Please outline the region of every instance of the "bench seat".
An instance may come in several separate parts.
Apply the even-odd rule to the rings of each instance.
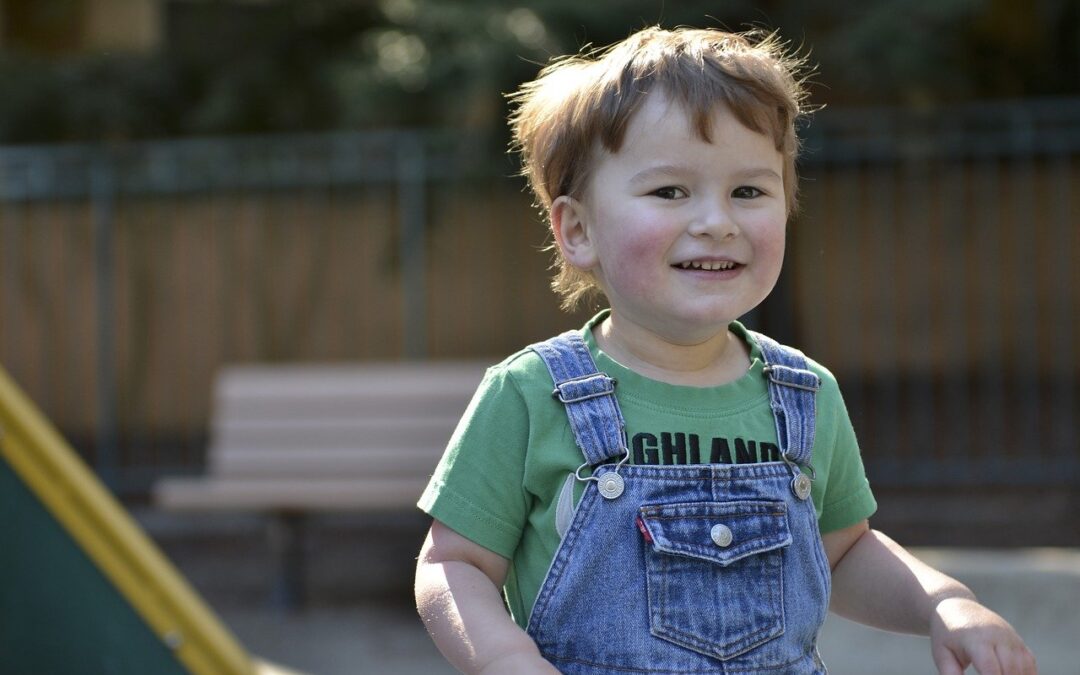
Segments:
[[[292,478],[280,478],[270,477],[259,479],[213,477],[198,481],[175,482],[163,486],[158,494],[158,506],[168,510],[199,511],[217,510],[240,511],[289,512],[303,513],[317,511],[329,512],[356,511],[402,511],[413,506],[428,481],[426,476],[393,477],[385,476],[377,478],[361,478],[345,479],[300,477]]]
[[[303,524],[309,514],[321,512],[406,512],[412,510],[483,375],[487,362],[458,361],[355,364],[238,365],[224,368],[215,379],[205,475],[173,476],[160,480],[153,488],[154,503],[164,510],[190,512],[241,511],[268,515],[280,571],[274,598],[283,606],[296,609],[303,601]]]

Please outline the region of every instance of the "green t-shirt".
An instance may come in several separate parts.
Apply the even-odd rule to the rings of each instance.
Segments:
[[[489,369],[451,439],[447,449],[419,503],[421,509],[465,537],[511,561],[504,591],[513,618],[524,627],[561,539],[556,527],[556,509],[567,477],[585,461],[571,431],[563,405],[552,397],[553,384],[543,361],[530,350],[522,350]],[[752,366],[739,380],[717,387],[678,386],[651,380],[617,363],[598,348],[591,329],[607,314],[602,312],[581,330],[599,370],[617,380],[616,395],[626,423],[632,463],[666,464],[776,461],[777,438],[760,348],[748,337],[746,329],[736,321],[729,328],[750,345]],[[849,527],[872,515],[877,506],[866,479],[855,435],[834,376],[812,360],[809,367],[821,377],[823,385],[816,398],[817,418],[812,464],[816,472],[812,495],[822,533]],[[575,505],[585,486],[576,481]]]

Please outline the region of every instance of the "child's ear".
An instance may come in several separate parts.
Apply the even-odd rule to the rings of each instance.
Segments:
[[[550,221],[555,241],[563,257],[573,266],[582,270],[590,270],[596,265],[597,259],[584,206],[581,202],[571,197],[564,195],[557,198],[552,204],[550,210]]]

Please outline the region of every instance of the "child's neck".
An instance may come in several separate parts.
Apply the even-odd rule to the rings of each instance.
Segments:
[[[672,384],[701,387],[722,385],[743,377],[751,364],[748,346],[729,330],[725,329],[701,341],[685,344],[676,343],[630,322],[622,321],[614,312],[595,328],[594,333],[600,348],[614,359],[632,370],[652,379]]]

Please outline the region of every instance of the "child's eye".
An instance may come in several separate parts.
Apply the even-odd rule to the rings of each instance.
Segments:
[[[739,199],[751,199],[764,195],[763,191],[755,187],[749,186],[741,186],[732,191],[732,197]]]
[[[661,199],[672,200],[682,198],[686,196],[686,192],[680,188],[672,186],[666,186],[653,191],[651,194]]]

